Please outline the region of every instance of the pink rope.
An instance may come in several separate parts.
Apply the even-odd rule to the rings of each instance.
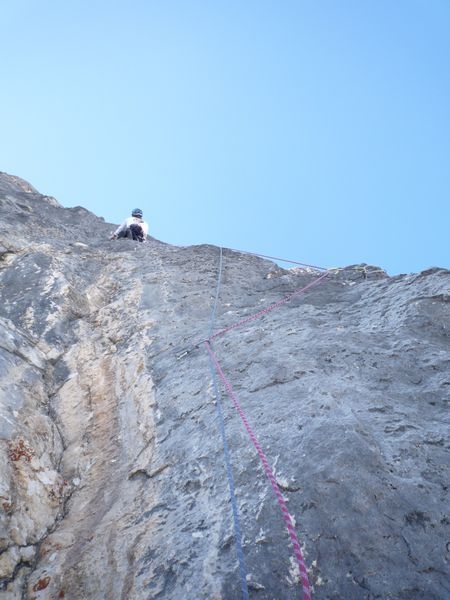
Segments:
[[[236,410],[240,416],[263,465],[266,474],[276,495],[289,535],[293,549],[294,554],[299,568],[302,585],[303,595],[303,600],[311,600],[311,591],[306,567],[301,550],[300,545],[292,520],[292,518],[287,508],[286,503],[277,483],[275,476],[266,456],[258,440],[251,427],[230,383],[226,377],[210,344],[209,341],[205,341],[206,348]]]
[[[253,321],[278,308],[288,302],[293,298],[318,284],[322,280],[330,274],[326,272],[302,288],[295,291],[284,298],[254,314],[235,323],[213,334],[209,339],[209,342],[224,334],[238,327]]]

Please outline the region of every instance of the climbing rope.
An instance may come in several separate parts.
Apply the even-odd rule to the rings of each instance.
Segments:
[[[280,490],[273,471],[261,446],[247,419],[245,414],[229,381],[223,371],[217,357],[212,348],[211,342],[218,337],[240,326],[255,320],[282,306],[296,296],[313,287],[329,275],[328,271],[322,274],[311,282],[280,300],[270,305],[264,309],[213,334],[213,327],[217,306],[222,266],[222,250],[218,285],[216,292],[216,297],[211,320],[209,339],[204,341],[205,346],[209,356],[211,369],[217,372],[229,396],[245,427],[262,463],[267,477],[277,498],[290,539],[295,557],[299,570],[303,593],[303,600],[311,600],[311,591],[306,567],[297,535],[283,496]],[[221,418],[223,423],[223,412],[220,405]],[[214,380],[216,389],[218,390],[217,380]]]
[[[382,273],[386,275],[386,271],[380,268],[372,268],[369,270],[367,265],[358,265],[351,267],[346,267],[328,268],[301,262],[294,260],[267,255],[250,251],[228,248],[228,250],[235,252],[269,259],[281,262],[297,265],[308,268],[321,271],[327,271],[336,274],[341,271],[346,271],[353,270],[362,273],[362,276],[365,280],[369,274],[378,273]]]
[[[214,334],[209,335],[208,340],[211,341],[233,329],[253,321],[272,311],[288,302],[293,298],[318,284],[323,279],[331,273],[328,271],[321,275],[316,279],[307,285],[295,291],[282,299],[260,311],[245,318],[223,329],[218,331]],[[206,341],[205,339],[201,339],[190,346],[184,348],[176,353],[176,358],[179,360],[186,356]]]
[[[305,286],[296,290],[282,299],[255,313],[229,326],[218,331],[209,337],[209,342],[236,328],[251,322],[265,315],[287,303],[295,297],[317,285],[330,274],[327,272],[321,275]]]
[[[236,552],[239,566],[242,596],[243,600],[248,600],[249,596],[247,584],[246,569],[245,560],[242,545],[242,540],[237,503],[235,492],[235,486],[231,463],[229,447],[226,436],[221,396],[213,361],[210,355],[209,357],[210,368],[213,381],[216,403],[217,418],[222,439],[225,462],[232,509]],[[215,299],[210,319],[209,337],[211,337],[215,321],[222,276],[222,271],[223,255],[222,248],[220,248],[219,268]]]
[[[223,251],[222,247],[220,247],[218,276],[217,279],[216,289],[214,302],[212,311],[211,311],[209,331],[208,334],[208,339],[212,336],[213,330],[216,318],[219,297],[222,279],[223,263]]]
[[[254,321],[287,303],[295,297],[317,285],[332,273],[336,274],[340,271],[347,270],[342,268],[328,269],[308,264],[240,250],[228,249],[233,251],[291,263],[325,272],[303,287],[298,289],[271,305],[214,333],[213,332],[216,316],[222,277],[223,257],[223,248],[220,247],[219,269],[214,303],[210,318],[208,339],[199,341],[192,346],[178,351],[176,357],[181,359],[203,343],[207,350],[216,400],[217,417],[223,443],[224,455],[232,509],[235,541],[241,581],[242,596],[244,600],[249,599],[245,561],[242,545],[242,540],[229,447],[226,436],[221,396],[217,378],[218,374],[235,409],[238,413],[255,448],[260,458],[266,475],[276,496],[290,539],[300,576],[303,594],[303,600],[311,600],[311,590],[307,570],[293,522],[284,498],[277,483],[275,475],[261,446],[247,419],[244,411],[211,346],[212,341],[234,329]],[[370,273],[379,271],[386,273],[380,269],[368,271],[366,266],[357,266],[352,269],[362,271],[364,279]]]
[[[300,544],[292,521],[292,518],[287,508],[286,503],[277,483],[275,476],[266,456],[259,442],[250,425],[229,381],[226,377],[211,346],[209,341],[205,341],[205,345],[208,352],[234,406],[241,418],[253,444],[260,458],[267,476],[276,495],[289,535],[299,570],[302,584],[303,596],[303,600],[310,600],[311,596],[310,586],[306,567],[301,550]]]
[[[217,416],[223,443],[225,461],[233,515],[236,549],[238,559],[241,582],[242,596],[244,600],[248,600],[248,592],[245,562],[242,546],[242,539],[235,493],[235,485],[232,472],[229,447],[226,437],[224,419],[220,391],[216,374],[218,374],[234,407],[238,413],[257,452],[263,465],[265,473],[275,494],[289,535],[300,576],[303,594],[303,600],[311,600],[311,590],[306,567],[299,542],[291,516],[289,512],[273,471],[263,450],[245,415],[230,382],[226,377],[216,355],[213,350],[211,344],[213,340],[239,327],[254,321],[287,303],[295,297],[317,285],[333,272],[338,273],[341,269],[325,269],[292,261],[287,262],[325,271],[311,282],[265,308],[214,333],[213,332],[215,322],[222,276],[223,250],[221,246],[220,251],[219,271],[215,299],[210,319],[209,335],[207,340],[202,340],[208,353],[216,400]],[[177,358],[181,358],[190,352],[194,348],[182,350]],[[363,276],[367,275],[367,268],[362,266]],[[256,255],[277,260],[283,260],[263,255]],[[247,254],[255,254],[248,252],[243,252]],[[198,347],[200,342],[193,347]]]
[[[327,268],[308,264],[292,260],[276,257],[271,256],[259,253],[251,252],[252,251],[239,250],[231,248],[227,248],[229,250],[240,253],[256,256],[269,259],[287,263],[294,264],[305,267],[310,268],[321,271],[329,270]]]
[[[227,248],[229,250],[259,257],[262,257],[304,266],[321,271],[326,271],[325,275],[336,275],[341,272],[352,270],[361,274],[362,279],[367,279],[368,275],[379,273],[386,275],[386,271],[379,268],[368,269],[367,265],[359,265],[352,267],[345,267],[327,268],[310,265],[296,261],[280,258],[252,252]],[[177,349],[175,355],[178,360],[183,358],[204,343],[206,339],[198,338],[198,334],[194,334],[185,340],[197,337],[197,341],[189,346],[185,346],[180,349]],[[236,324],[233,328],[239,326],[259,317],[261,313],[268,312],[289,301],[293,296],[307,290],[302,288],[286,298],[280,301],[280,304],[276,303],[276,305],[249,317],[248,321],[244,319],[243,321]],[[219,331],[209,339],[213,339],[229,330],[225,328],[223,331]],[[164,352],[171,350],[171,348],[167,348]],[[220,248],[221,254],[224,248]],[[315,285],[314,281],[311,285]]]

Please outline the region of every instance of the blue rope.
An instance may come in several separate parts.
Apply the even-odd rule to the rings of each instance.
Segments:
[[[224,455],[232,509],[236,550],[239,566],[242,595],[243,600],[248,600],[249,596],[247,584],[246,569],[245,560],[242,545],[242,538],[239,519],[237,503],[235,492],[235,485],[232,471],[229,447],[227,442],[220,390],[218,385],[217,376],[211,356],[209,356],[209,363],[212,376],[216,400],[217,417],[220,431],[223,443]],[[212,335],[215,321],[222,276],[222,270],[223,256],[222,247],[220,247],[220,254],[219,271],[215,299],[210,321],[209,339]]]
[[[208,339],[211,338],[216,318],[217,309],[220,290],[222,277],[223,263],[223,250],[221,246],[220,248],[219,269],[216,290],[215,298],[213,308],[211,314],[209,331],[208,335]]]

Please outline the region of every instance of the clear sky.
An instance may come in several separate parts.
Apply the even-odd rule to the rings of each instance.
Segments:
[[[0,170],[25,178],[43,194],[52,195],[64,206],[81,205],[112,223],[120,223],[134,207],[142,207],[153,237],[178,245],[209,243],[330,267],[366,262],[386,269],[390,275],[414,272],[433,266],[450,267],[450,0],[0,0],[0,113],[1,117]]]

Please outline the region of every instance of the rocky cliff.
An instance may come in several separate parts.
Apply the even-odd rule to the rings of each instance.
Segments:
[[[299,569],[276,494],[232,399],[239,404],[268,461],[300,542],[314,599],[442,599],[450,597],[448,570],[450,555],[448,402],[450,395],[450,271],[440,268],[390,278],[379,268],[352,266],[324,274],[309,268],[283,269],[264,258],[206,245],[180,248],[151,239],[145,244],[107,238],[113,227],[81,207],[64,208],[20,179],[3,173],[0,177],[0,597],[11,599],[137,599],[232,600],[246,596],[258,600],[302,598]],[[216,331],[210,346],[224,377],[218,374],[204,341]]]

